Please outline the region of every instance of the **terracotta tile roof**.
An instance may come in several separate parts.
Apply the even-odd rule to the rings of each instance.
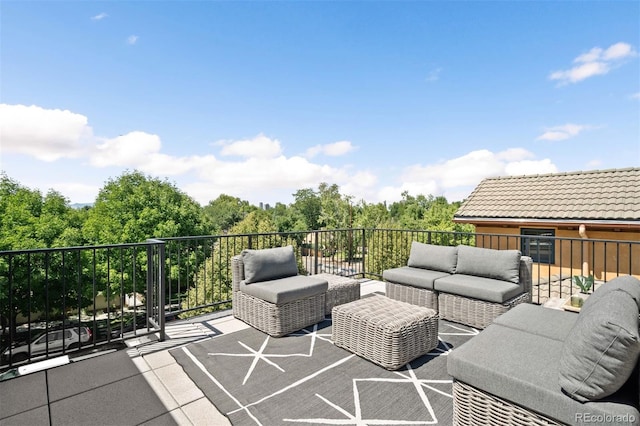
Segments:
[[[467,219],[505,219],[509,220],[538,219],[565,221],[587,220],[600,221],[640,222],[640,168],[629,168],[552,174],[489,178],[483,180],[465,201],[453,217],[463,221]]]

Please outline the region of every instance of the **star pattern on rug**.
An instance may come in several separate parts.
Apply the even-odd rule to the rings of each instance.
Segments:
[[[265,352],[271,337],[267,335],[265,339],[262,343],[259,349],[255,349],[241,341],[236,342],[248,352],[242,353],[208,353],[207,356],[216,356],[239,357],[253,358],[241,385],[245,385],[254,371],[260,360],[284,373],[285,369],[271,359],[297,357],[312,357],[317,339],[328,341],[332,343],[330,339],[330,335],[318,333],[318,326],[314,325],[311,330],[304,329],[291,335],[306,336],[311,338],[308,353],[278,354],[270,354]]]
[[[344,408],[337,403],[333,402],[319,394],[315,394],[318,398],[341,414],[345,416],[345,419],[320,418],[283,419],[283,421],[293,423],[305,423],[331,425],[354,425],[358,426],[373,425],[414,425],[437,424],[438,422],[435,413],[424,388],[448,397],[452,399],[452,395],[437,388],[432,385],[441,384],[451,385],[453,381],[449,379],[441,380],[419,379],[410,364],[407,364],[406,371],[398,371],[394,373],[402,378],[397,379],[391,378],[376,378],[354,379],[352,383],[353,389],[353,400],[355,409],[353,413]],[[385,384],[394,383],[409,384],[414,388],[427,411],[431,419],[423,419],[415,421],[411,420],[393,419],[373,419],[365,418],[363,414],[362,409],[358,384],[363,382],[375,382],[380,383],[381,392],[384,392],[383,388]]]

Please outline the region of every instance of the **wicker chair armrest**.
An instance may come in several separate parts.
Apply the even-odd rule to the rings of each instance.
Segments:
[[[239,291],[240,282],[244,279],[244,266],[241,255],[237,255],[232,257],[231,261],[232,265],[232,291],[235,292]]]
[[[532,258],[528,256],[521,256],[519,271],[519,283],[524,289],[525,293],[529,293],[529,302],[531,302],[532,288]]]

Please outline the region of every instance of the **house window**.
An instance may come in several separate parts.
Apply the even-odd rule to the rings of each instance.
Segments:
[[[555,246],[553,238],[543,238],[546,237],[555,237],[555,229],[528,229],[524,228],[520,230],[523,237],[521,239],[521,251],[523,255],[530,256],[534,262],[540,263],[551,264],[555,263]],[[528,235],[532,238],[527,238]]]

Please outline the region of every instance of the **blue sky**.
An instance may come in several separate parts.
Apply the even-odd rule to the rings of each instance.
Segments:
[[[341,193],[371,202],[400,200],[403,190],[413,195],[445,195],[449,201],[463,200],[484,177],[640,166],[640,3],[636,1],[535,2],[337,1],[2,1],[0,5],[0,169],[25,186],[45,192],[52,187],[74,203],[93,202],[104,183],[130,169],[167,179],[204,206],[223,192],[255,203],[290,203],[296,189],[316,188],[321,181],[340,185]]]

